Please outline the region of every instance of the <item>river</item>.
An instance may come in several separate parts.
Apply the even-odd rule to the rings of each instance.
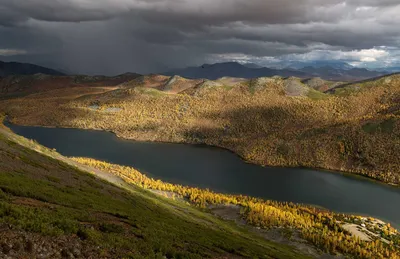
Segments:
[[[274,200],[317,205],[338,212],[372,216],[392,223],[395,227],[400,228],[400,188],[393,187],[372,181],[365,178],[338,173],[310,169],[265,167],[246,163],[233,153],[223,149],[198,145],[140,142],[120,139],[111,133],[107,132],[89,130],[54,128],[20,126],[7,123],[5,124],[16,133],[27,138],[32,139],[49,148],[54,148],[63,155],[89,157],[122,165],[131,166],[153,178],[173,183],[209,189],[218,192],[236,194],[240,194]]]

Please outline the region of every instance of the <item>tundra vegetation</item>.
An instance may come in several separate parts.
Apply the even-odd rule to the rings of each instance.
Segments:
[[[0,101],[0,110],[10,115],[13,122],[25,125],[37,125],[109,130],[114,132],[120,137],[137,140],[190,143],[200,143],[222,147],[233,151],[247,161],[261,165],[320,168],[348,172],[365,176],[387,183],[398,185],[400,181],[400,163],[398,156],[400,149],[400,75],[396,74],[358,83],[347,84],[342,86],[321,80],[301,80],[297,78],[260,78],[249,80],[233,78],[223,78],[214,81],[206,80],[194,80],[156,75],[143,76],[111,88],[87,87],[75,87],[60,89],[54,89],[10,100]]]

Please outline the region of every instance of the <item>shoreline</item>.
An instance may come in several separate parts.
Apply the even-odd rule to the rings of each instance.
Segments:
[[[323,207],[315,204],[299,203],[287,201],[280,201],[253,196],[234,193],[215,191],[211,189],[204,188],[169,182],[158,179],[148,178],[155,181],[178,188],[178,190],[168,190],[168,188],[158,187],[153,186],[150,184],[146,187],[142,186],[141,184],[134,181],[133,183],[155,194],[163,196],[167,193],[167,196],[175,196],[175,198],[182,198],[183,200],[192,204],[197,204],[189,200],[189,196],[185,196],[179,192],[179,188],[188,189],[198,189],[198,190],[226,197],[231,197],[243,199],[256,199],[256,202],[262,201],[263,202],[271,202],[279,204],[292,204],[304,208],[308,208],[338,216],[350,217],[359,219],[358,225],[362,225],[361,219],[367,220],[369,218],[375,221],[379,221],[385,224],[389,224],[398,231],[400,230],[400,225],[390,220],[389,220],[363,213],[338,211]],[[140,171],[131,166],[127,166],[101,161],[94,158],[78,157],[70,157],[68,158],[74,161],[98,169],[95,165],[86,164],[85,161],[91,161],[103,163],[112,166],[127,168],[130,170],[135,170],[145,177],[149,177]],[[240,206],[241,202],[235,203],[225,203],[223,202],[218,205],[235,205]],[[126,175],[123,174],[118,176],[121,177],[126,181]],[[107,171],[107,168],[100,169]],[[116,169],[117,173],[120,169]],[[169,199],[172,197],[165,197]],[[214,204],[212,203],[208,205]]]
[[[337,215],[347,215],[353,217],[359,217],[372,218],[376,220],[379,220],[385,223],[393,223],[393,227],[399,231],[400,227],[395,223],[389,220],[366,214],[353,212],[347,211],[349,212],[338,211],[323,207],[315,204],[307,203],[294,203],[290,201],[284,201],[270,200],[271,201],[279,203],[291,203],[307,208],[311,208],[336,214]],[[193,144],[168,142],[146,141],[137,141],[140,142],[159,143],[163,143],[185,145],[202,146],[207,148],[212,147],[210,148],[222,149],[234,154],[239,157],[236,153],[230,150],[218,147],[219,146],[211,146],[204,144]],[[54,128],[61,129],[74,129],[83,130],[78,128],[68,127],[44,126],[25,126],[13,123],[5,119],[3,125],[8,129],[12,131],[7,124],[13,124],[17,126],[30,127]],[[244,195],[239,193],[234,193],[222,192],[210,190],[213,193],[219,194],[227,196],[234,196],[249,197],[266,201],[268,201],[269,199],[253,196]],[[338,172],[340,173],[352,177],[356,176],[357,177],[363,178],[363,180],[370,180],[383,185],[387,186],[387,184],[381,182],[357,175]],[[101,131],[111,133],[117,137],[122,141],[135,141],[130,139],[121,138],[117,136],[114,132],[98,129],[83,129],[84,130]],[[201,188],[193,186],[192,187],[184,185],[164,182],[176,186],[183,186],[189,188],[198,188],[201,190],[206,190],[205,188]],[[158,190],[150,187],[144,188],[152,192]],[[334,173],[339,173],[331,171],[325,170],[323,171]],[[177,192],[173,192],[175,195],[181,195]],[[303,169],[311,169],[309,168],[300,168]],[[241,160],[247,163],[249,163],[244,160]],[[68,159],[72,159],[69,156]],[[130,166],[126,167],[134,168]],[[15,134],[19,136],[18,134],[14,133]],[[146,174],[143,175],[147,176]]]
[[[27,127],[31,127],[61,129],[69,129],[84,130],[102,132],[110,133],[122,141],[133,141],[141,143],[152,143],[169,144],[186,145],[190,145],[198,147],[219,149],[230,152],[239,158],[245,163],[259,166],[263,167],[276,168],[287,168],[308,170],[312,170],[323,171],[332,173],[339,174],[350,177],[359,178],[369,181],[382,185],[395,188],[400,189],[400,184],[389,182],[385,182],[375,178],[363,174],[350,172],[351,171],[342,171],[338,170],[319,167],[293,166],[274,166],[256,163],[250,161],[245,159],[245,158],[234,151],[228,148],[216,145],[203,143],[187,142],[182,142],[178,141],[174,142],[151,140],[139,140],[132,138],[126,138],[111,130],[104,129],[100,128],[85,128],[65,126],[54,126],[32,125],[24,125],[15,123],[11,121],[7,114],[2,122],[12,124],[18,126]]]

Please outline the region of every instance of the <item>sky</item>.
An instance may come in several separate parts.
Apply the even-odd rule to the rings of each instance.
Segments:
[[[303,61],[316,60],[341,60],[356,66],[373,68],[391,66],[400,66],[400,0],[196,0],[0,0],[0,60],[8,61],[12,60],[40,64],[76,73],[112,75],[127,72],[150,73],[161,72],[174,68],[229,61],[251,62],[270,67],[291,60]]]

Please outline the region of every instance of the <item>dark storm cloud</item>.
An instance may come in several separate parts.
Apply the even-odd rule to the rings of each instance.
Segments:
[[[269,60],[273,57],[291,57],[313,58],[318,57],[329,58],[330,53],[337,56],[340,50],[344,58],[356,61],[368,61],[386,59],[390,56],[381,53],[397,53],[397,49],[383,48],[379,46],[399,46],[400,4],[398,0],[204,0],[23,0],[0,0],[0,45],[1,53],[27,53],[58,64],[76,71],[91,73],[115,73],[129,71],[146,72],[201,63],[209,60],[214,61],[240,55],[259,60]],[[391,62],[396,62],[392,55]]]
[[[120,14],[122,10],[115,9],[111,6],[95,4],[90,1],[55,0],[47,1],[49,0],[3,0],[0,5],[3,5],[3,9],[14,13],[19,20],[27,20],[30,18],[46,21],[69,22],[77,22],[101,20],[109,19]]]
[[[374,7],[393,7],[400,3],[396,0],[349,0],[345,1],[339,0],[254,0],[250,1],[242,0],[129,0],[51,0],[3,0],[1,4],[4,9],[17,13],[22,18],[31,18],[48,21],[68,21],[73,22],[103,20],[114,18],[129,13],[141,16],[151,21],[157,21],[182,23],[184,18],[188,24],[194,23],[214,25],[237,21],[242,21],[264,23],[307,23],[311,21],[336,21],[347,16],[357,8],[361,6]]]

